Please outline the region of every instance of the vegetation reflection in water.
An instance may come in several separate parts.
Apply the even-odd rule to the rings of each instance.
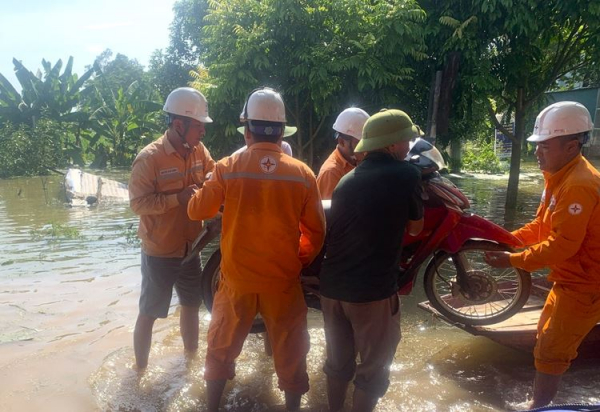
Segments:
[[[107,348],[118,341],[120,346],[108,351],[100,349],[100,361],[92,365],[88,380],[96,407],[101,410],[142,411],[182,411],[203,410],[205,405],[203,373],[206,333],[211,316],[201,307],[200,348],[196,357],[184,357],[176,315],[157,322],[148,371],[140,375],[133,369],[131,335],[139,292],[139,248],[129,243],[138,221],[125,205],[107,205],[96,208],[66,209],[58,197],[46,201],[38,179],[32,178],[0,181],[1,240],[6,246],[0,254],[2,277],[13,281],[10,297],[2,300],[11,301],[9,319],[22,319],[0,327],[3,342],[40,341],[40,347],[72,343],[83,355],[97,344]],[[531,356],[502,347],[484,338],[472,336],[435,319],[416,307],[425,298],[420,282],[410,295],[402,299],[402,339],[392,366],[389,391],[379,404],[377,411],[488,411],[516,409],[529,395],[534,371]],[[283,401],[271,360],[264,352],[261,335],[250,335],[238,360],[235,379],[228,384],[224,401],[228,411],[259,411],[282,410]],[[496,222],[513,228],[529,220],[536,209],[541,191],[539,171],[523,175],[521,203],[515,216],[506,217],[503,210],[505,178],[486,176],[452,178],[468,195],[476,212]],[[325,343],[320,312],[309,310],[311,345],[308,362],[311,390],[303,400],[303,411],[326,411],[325,377],[322,371]],[[578,363],[565,377],[557,402],[597,402],[599,390],[596,377],[597,363]],[[90,304],[101,310],[80,315],[82,299],[94,301]],[[59,328],[48,327],[48,322],[66,313],[69,320]],[[31,236],[32,231],[40,234],[53,228],[58,236],[37,238]],[[37,288],[45,288],[51,295],[43,298],[31,293]],[[73,228],[79,236],[75,237],[57,228]],[[65,382],[56,392],[67,391]],[[48,184],[56,188],[57,176]],[[15,305],[23,307],[25,311],[19,312]],[[34,300],[28,305],[25,298]],[[19,300],[21,290],[25,297]]]

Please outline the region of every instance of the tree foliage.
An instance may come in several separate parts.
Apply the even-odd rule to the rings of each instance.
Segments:
[[[208,5],[206,0],[178,0],[173,7],[174,17],[170,27],[169,46],[165,49],[156,50],[152,55],[150,61],[149,75],[154,86],[159,92],[163,101],[174,88],[185,86],[191,81],[190,71],[195,69],[200,62],[200,56],[203,51],[201,31],[204,24],[204,19]]]
[[[0,74],[0,127],[4,127],[2,138],[5,144],[3,176],[45,173],[48,168],[60,168],[70,164],[99,166],[128,166],[141,146],[148,142],[161,132],[160,111],[162,105],[158,103],[157,93],[144,80],[143,67],[136,61],[119,54],[111,61],[112,52],[108,50],[99,56],[93,68],[89,68],[81,78],[72,73],[72,57],[61,75],[62,64],[60,59],[54,66],[42,59],[43,73],[33,74],[18,61],[14,60],[16,74],[22,89],[21,94]]]
[[[285,0],[234,0],[226,2],[210,1],[201,42],[205,50],[203,61],[211,78],[206,83],[212,112],[216,121],[214,140],[234,136],[240,112],[247,94],[258,86],[270,86],[282,92],[287,107],[288,123],[298,127],[298,133],[289,139],[297,155],[309,163],[313,161],[315,147],[324,140],[318,138],[329,134],[334,115],[350,105],[356,105],[372,112],[379,109],[383,104],[397,103],[399,95],[407,90],[414,75],[411,63],[425,57],[421,24],[425,15],[414,1],[358,0],[337,1],[329,0],[307,1]]]
[[[15,176],[25,176],[46,175],[50,169],[66,167],[69,158],[65,155],[65,146],[64,141],[67,137],[65,131],[61,129],[57,122],[43,117],[37,123],[35,128],[24,123],[16,125],[7,123],[0,127],[0,144],[3,148],[0,152],[0,179]]]
[[[58,122],[77,120],[77,116],[73,113],[79,105],[82,87],[92,74],[94,69],[90,69],[80,77],[72,72],[74,58],[70,57],[62,73],[62,60],[58,60],[54,66],[43,58],[42,63],[43,73],[39,72],[35,75],[29,70],[17,59],[12,59],[15,67],[15,74],[21,86],[21,93],[17,91],[4,76],[0,74],[0,119],[16,124],[26,124],[33,127],[37,119],[40,119],[43,115]]]
[[[598,56],[600,41],[599,22],[600,4],[587,0],[575,0],[567,2],[556,0],[541,2],[534,0],[489,0],[484,2],[456,0],[442,2],[435,0],[421,0],[421,4],[428,13],[427,42],[431,55],[438,59],[443,59],[451,52],[460,52],[461,59],[457,90],[459,100],[454,102],[452,123],[455,131],[462,112],[463,119],[473,118],[470,113],[480,118],[483,111],[487,112],[488,121],[512,139],[513,147],[506,207],[515,208],[517,195],[522,143],[525,135],[525,125],[534,118],[544,93],[555,86],[556,80],[568,73],[590,72],[586,69],[594,66],[594,56]],[[502,126],[513,121],[515,126],[513,133]],[[503,122],[496,119],[498,114],[503,115]]]
[[[96,100],[98,91],[103,96],[108,96],[112,93],[116,93],[120,89],[125,89],[135,81],[142,87],[150,90],[151,88],[147,78],[147,73],[144,72],[144,67],[135,59],[130,59],[125,55],[118,53],[113,57],[113,52],[109,49],[107,49],[96,57],[93,66],[95,70],[95,74],[87,81],[85,86],[89,89],[85,97],[87,101],[86,103],[93,107],[103,104],[101,101]]]
[[[490,102],[489,106],[490,118],[499,129],[513,140],[510,172],[506,203],[507,209],[514,209],[516,205],[520,169],[521,149],[525,134],[525,126],[528,118],[535,116],[534,110],[542,98],[544,92],[548,91],[565,74],[590,65],[600,46],[600,4],[587,0],[575,0],[567,2],[554,0],[541,3],[533,0],[504,0],[487,2],[480,7],[485,16],[484,24],[491,29],[492,38],[487,49],[481,60],[489,66],[490,79],[487,85],[487,95],[495,99],[496,107]],[[496,113],[504,113],[506,118],[514,117],[514,132],[505,129],[496,119]]]
[[[102,93],[97,89],[97,95],[103,104],[93,112],[91,116],[93,134],[89,141],[90,150],[94,153],[94,167],[104,167],[109,163],[113,166],[129,166],[140,149],[154,139],[162,130],[163,125],[160,112],[162,105],[152,100],[153,93],[143,89],[135,80],[126,89],[120,88],[115,92],[108,94]]]

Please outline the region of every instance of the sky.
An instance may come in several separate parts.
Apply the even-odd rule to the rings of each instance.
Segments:
[[[61,58],[64,67],[71,55],[74,59],[73,72],[80,76],[84,73],[86,65],[91,65],[96,57],[107,48],[112,49],[113,57],[119,52],[147,67],[151,55],[154,50],[167,47],[169,40],[169,29],[173,16],[172,7],[176,0],[0,0],[0,72],[20,91],[20,86],[14,75],[13,57],[19,60],[31,71],[35,74],[38,69],[42,70],[42,58],[54,64]]]

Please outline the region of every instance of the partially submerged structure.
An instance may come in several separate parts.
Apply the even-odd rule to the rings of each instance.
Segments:
[[[92,205],[102,201],[117,202],[129,200],[128,189],[127,184],[116,181],[85,172],[79,169],[68,169],[65,175],[64,184],[66,199],[69,204],[85,204]]]

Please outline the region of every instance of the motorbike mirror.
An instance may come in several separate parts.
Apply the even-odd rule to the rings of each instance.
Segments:
[[[429,142],[422,138],[418,138],[411,142],[409,152],[405,160],[406,160],[420,168],[423,172],[427,170],[428,172],[445,169],[446,165],[442,156],[438,149]]]

